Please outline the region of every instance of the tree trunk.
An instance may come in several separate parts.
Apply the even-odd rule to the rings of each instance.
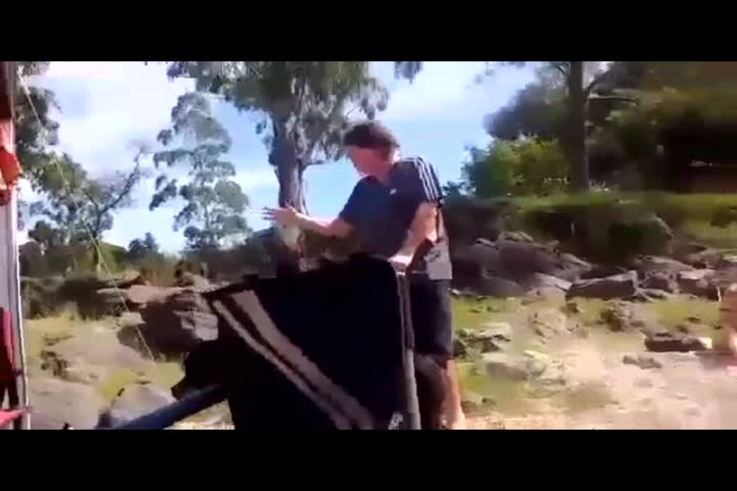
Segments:
[[[274,138],[271,153],[269,159],[271,164],[275,166],[279,185],[278,205],[282,207],[291,206],[303,213],[305,201],[303,193],[303,169],[297,157],[294,146],[288,137],[285,123],[282,121],[274,122]]]
[[[576,192],[588,191],[590,187],[589,171],[586,150],[586,96],[584,88],[584,63],[580,61],[571,61],[567,79],[568,97],[568,125],[565,145],[570,167],[569,176],[571,189]]]
[[[305,202],[303,190],[303,168],[297,157],[293,143],[289,139],[285,122],[275,118],[273,125],[274,136],[269,161],[275,167],[279,185],[278,206],[283,207],[290,206],[301,212],[305,212]],[[300,254],[298,250],[293,250],[282,240],[269,240],[266,246],[275,263],[278,276],[292,275],[299,272]]]

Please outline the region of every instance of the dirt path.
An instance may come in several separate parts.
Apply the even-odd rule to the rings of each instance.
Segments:
[[[643,353],[663,367],[643,369],[638,366],[623,363],[623,357],[628,351],[612,351],[603,353],[592,340],[575,340],[554,355],[563,361],[569,385],[562,397],[568,399],[569,404],[561,406],[553,400],[542,400],[534,413],[511,418],[495,413],[469,420],[469,427],[475,429],[511,428],[636,429],[720,429],[737,428],[737,378],[727,375],[724,359],[715,355],[699,355],[691,353]],[[585,400],[576,402],[576,397],[589,398],[595,395],[602,402],[597,407],[585,408]]]

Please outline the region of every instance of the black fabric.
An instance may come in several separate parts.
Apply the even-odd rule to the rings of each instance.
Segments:
[[[387,182],[383,183],[371,176],[363,178],[358,182],[339,216],[343,220],[353,227],[365,251],[385,257],[390,257],[399,251],[404,242],[417,210],[422,203],[432,203],[440,207],[443,200],[442,189],[434,167],[428,162],[418,156],[397,161],[390,171]],[[436,280],[452,278],[452,270],[447,241],[441,240],[422,250],[421,255],[413,264],[412,273],[418,275]]]
[[[419,279],[411,282],[410,287],[410,294],[414,334],[415,338],[415,351],[419,354],[435,356],[444,365],[452,356],[452,317],[450,293],[450,282],[446,280],[440,280],[432,281],[424,279]]]
[[[400,306],[396,277],[393,268],[383,260],[361,256],[352,258],[347,264],[334,265],[286,279],[252,279],[246,284],[238,285],[206,295],[209,302],[222,302],[243,326],[253,326],[247,315],[241,314],[231,294],[240,290],[249,289],[256,293],[261,303],[279,329],[333,381],[357,399],[373,415],[376,428],[387,428],[394,413],[401,412],[403,407],[402,366],[402,336]],[[239,429],[333,429],[333,422],[301,392],[277,369],[235,335],[221,317],[219,340],[204,345],[189,357],[185,365],[187,377],[193,385],[204,386],[215,381],[226,385],[234,424]]]

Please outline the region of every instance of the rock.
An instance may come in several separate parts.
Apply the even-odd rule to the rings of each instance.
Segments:
[[[694,270],[692,266],[668,257],[650,256],[637,256],[632,262],[632,268],[642,276],[647,276],[656,273],[674,276],[681,272]]]
[[[723,255],[719,260],[716,266],[718,270],[719,269],[726,269],[737,268],[737,255]]]
[[[705,298],[716,300],[719,298],[719,294],[715,279],[716,272],[711,269],[697,269],[699,270],[686,271],[682,272],[677,275],[677,281],[680,288],[683,293],[690,294]]]
[[[547,363],[541,359],[529,356],[521,356],[504,353],[488,353],[483,355],[482,360],[487,375],[493,378],[503,378],[518,381],[527,380],[542,375],[547,367]]]
[[[469,347],[467,343],[464,339],[460,337],[453,338],[453,353],[454,357],[464,357],[468,355],[469,351]]]
[[[485,408],[495,405],[495,401],[488,397],[469,391],[464,391],[461,402],[464,412],[471,413],[482,410]]]
[[[679,352],[704,351],[708,349],[703,340],[692,336],[674,334],[667,332],[660,332],[648,335],[645,341],[645,346],[648,351],[659,352]]]
[[[104,401],[92,386],[49,378],[34,378],[29,385],[29,393],[31,405],[50,419],[54,420],[54,427],[61,427],[56,426],[56,422],[67,422],[74,428],[83,429],[90,429],[95,427],[101,410],[105,405]]]
[[[484,335],[489,337],[497,341],[510,342],[512,338],[512,328],[510,324],[506,322],[487,322],[483,324],[483,331]]]
[[[639,330],[643,332],[652,332],[662,330],[653,314],[641,306],[626,302],[618,301],[608,305],[601,311],[601,321],[606,324],[611,331],[618,332]]]
[[[578,281],[573,284],[568,292],[567,298],[580,297],[608,299],[630,297],[636,293],[637,281],[637,276],[636,272],[632,271],[625,274],[617,275],[604,278]]]
[[[176,401],[176,399],[168,392],[150,385],[140,385],[136,384],[124,388],[118,396],[108,408],[100,414],[99,420],[97,426],[101,428],[107,428],[116,426],[130,421]]]
[[[571,314],[580,314],[584,312],[584,311],[577,303],[573,301],[569,301],[561,308],[564,313]]]
[[[450,292],[451,296],[455,298],[459,298],[462,296],[462,292],[460,290],[456,289],[451,289]]]
[[[211,283],[207,279],[200,275],[189,272],[182,272],[175,282],[175,286],[180,287],[190,287],[196,291],[207,291],[212,287]]]
[[[524,232],[520,231],[502,231],[496,240],[517,242],[534,243],[535,241],[532,237]]]
[[[522,288],[515,282],[502,278],[491,276],[485,276],[476,280],[473,284],[472,289],[482,295],[503,298],[521,296],[524,292]]]
[[[548,308],[532,311],[528,318],[529,325],[535,334],[547,340],[560,335],[566,334],[572,332],[569,326],[568,319],[565,314],[556,309]]]
[[[140,330],[149,347],[158,355],[162,355],[166,358],[177,358],[182,354],[190,352],[198,344],[203,341],[214,340],[217,336],[217,318],[211,311],[206,301],[198,292],[191,290],[184,290],[160,300],[152,302],[141,311],[141,315],[146,324]],[[140,350],[136,334],[129,329],[125,332],[121,329],[119,337],[124,344]]]
[[[458,338],[462,345],[465,352],[467,355],[469,348],[481,353],[501,351],[503,344],[511,341],[512,329],[508,323],[500,322],[490,322],[483,325],[485,329],[479,331],[473,330],[466,330],[459,332]]]
[[[648,273],[641,285],[644,289],[659,290],[671,293],[677,293],[678,287],[674,276],[668,273],[658,272],[654,272],[652,273]]]
[[[595,279],[608,277],[626,273],[630,270],[619,266],[603,265],[595,265],[588,271],[581,275],[581,279]]]
[[[160,300],[181,290],[174,288],[166,288],[144,285],[133,285],[127,289],[108,288],[97,290],[97,295],[102,303],[108,306],[110,310],[119,314],[127,310],[134,311],[138,311],[147,304],[151,302]]]
[[[531,290],[534,289],[557,289],[564,293],[568,291],[571,286],[571,282],[549,275],[541,273],[534,273],[524,280],[521,284],[526,288]]]
[[[666,300],[674,297],[674,294],[669,293],[661,290],[653,289],[640,289],[628,300],[635,302],[646,302],[658,300]]]
[[[642,369],[657,369],[662,368],[662,364],[657,360],[653,357],[648,355],[639,354],[637,355],[625,355],[623,358],[623,363],[637,366]]]
[[[117,320],[118,327],[141,326],[145,324],[139,312],[124,312]]]
[[[127,271],[121,276],[110,281],[110,288],[127,289],[135,285],[147,285],[149,284],[141,274],[140,272],[136,271]]]

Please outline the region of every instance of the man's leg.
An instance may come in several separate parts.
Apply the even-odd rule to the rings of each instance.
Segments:
[[[448,397],[446,401],[446,408],[447,424],[450,429],[466,429],[466,419],[463,411],[461,389],[457,369],[455,362],[452,359],[447,362],[448,388]]]
[[[428,355],[436,359],[439,367],[445,372],[444,400],[442,405],[442,409],[448,426],[453,429],[462,429],[465,425],[465,418],[461,404],[461,391],[455,364],[452,359],[452,322],[451,299],[448,281],[422,281],[411,285],[410,295],[412,306],[412,314],[416,345],[416,353],[423,355]]]

